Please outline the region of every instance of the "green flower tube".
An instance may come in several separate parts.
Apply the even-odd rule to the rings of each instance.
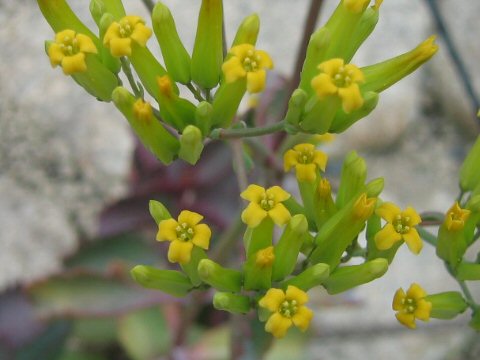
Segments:
[[[347,154],[343,163],[341,174],[340,183],[336,198],[336,204],[337,208],[343,208],[365,185],[367,174],[367,168],[365,160],[358,155],[356,151],[353,150]]]
[[[314,198],[314,208],[315,222],[318,230],[326,223],[326,221],[329,219],[338,211],[333,200],[330,183],[327,179],[323,178],[318,183]]]
[[[230,126],[234,117],[236,114],[241,101],[246,91],[246,78],[229,83],[223,82],[215,93],[213,104],[212,125],[224,128],[226,128]]]
[[[460,186],[463,191],[473,191],[476,187],[480,186],[480,173],[479,169],[480,159],[480,136],[479,136],[470,150],[467,155],[460,169]]]
[[[444,319],[451,319],[457,316],[465,311],[468,307],[468,306],[462,295],[458,292],[454,291],[440,293],[427,295],[424,299],[432,304],[430,315],[431,318]]]
[[[198,265],[198,273],[203,282],[207,283],[214,288],[220,291],[238,292],[241,290],[243,275],[241,271],[225,268],[220,265],[209,259],[202,259]]]
[[[149,203],[149,210],[150,214],[155,221],[157,225],[163,220],[166,220],[172,218],[172,217],[170,213],[167,209],[161,202],[154,200],[150,200]]]
[[[185,297],[193,287],[192,283],[190,281],[185,275],[178,271],[159,269],[150,266],[138,265],[131,270],[131,275],[135,281],[144,287],[152,289],[156,289],[171,295],[178,297]]]
[[[275,260],[273,264],[272,277],[272,281],[279,281],[284,279],[284,278],[292,273],[295,267],[300,250],[302,246],[304,237],[308,231],[308,223],[306,217],[300,214],[292,217],[283,232],[277,244],[274,246]]]
[[[167,6],[160,2],[158,2],[155,6],[152,13],[152,21],[153,29],[161,50],[167,71],[174,81],[184,84],[190,83],[191,58],[179,37],[173,16]]]
[[[195,122],[198,128],[201,129],[203,135],[206,136],[209,134],[212,125],[213,111],[213,105],[206,101],[201,101],[198,105],[196,109],[195,116]]]
[[[349,43],[349,48],[345,52],[343,56],[346,62],[349,62],[353,57],[356,52],[364,42],[371,34],[375,28],[378,22],[379,18],[379,6],[374,6],[366,9],[356,26]]]
[[[275,255],[273,246],[269,246],[259,250],[251,256],[249,256],[244,264],[244,290],[265,290],[270,288],[272,283],[272,268],[276,257]]]
[[[341,107],[337,112],[334,117],[328,132],[333,133],[339,133],[343,132],[358,121],[363,118],[369,115],[376,107],[378,103],[379,99],[379,95],[374,92],[368,92],[362,95],[364,101],[362,106],[360,108],[349,113],[346,113]]]
[[[251,308],[251,302],[249,297],[243,295],[239,295],[225,292],[216,292],[213,298],[213,306],[218,310],[222,310],[227,311],[234,314],[245,314],[249,312]]]
[[[303,113],[304,107],[307,101],[307,93],[303,90],[299,88],[295,90],[289,100],[287,114],[286,112],[285,120],[287,123],[292,125],[297,126],[300,120]]]
[[[192,56],[191,69],[191,76],[193,81],[205,89],[210,89],[215,87],[220,80],[221,68],[223,61],[223,33],[222,29],[223,23],[223,5],[222,0],[202,0],[201,8],[199,13],[197,29]]]
[[[388,261],[382,258],[378,258],[364,263],[360,265],[344,266],[338,268],[332,272],[328,279],[323,281],[323,285],[330,295],[337,294],[361,285],[372,281],[384,275],[388,269]]]
[[[322,284],[324,280],[328,278],[330,273],[330,267],[326,264],[319,263],[308,267],[298,275],[291,278],[280,283],[280,288],[285,289],[290,285],[296,286],[297,287],[304,291],[307,291],[313,288]]]
[[[183,131],[180,137],[180,149],[178,154],[179,158],[180,158],[193,165],[198,161],[202,152],[204,147],[203,142],[202,134],[200,130],[196,127],[192,125],[187,125]]]
[[[303,131],[318,134],[324,134],[328,131],[339,108],[341,107],[342,101],[338,96],[332,95],[326,96],[320,100],[315,93],[308,101],[305,106],[304,113],[299,124],[299,125]]]
[[[126,16],[125,10],[121,0],[91,0],[90,5],[90,11],[95,22],[99,25],[100,20],[104,13],[109,13],[113,16],[116,21]]]
[[[195,286],[199,286],[202,282],[198,269],[199,264],[202,260],[207,258],[205,251],[201,248],[197,246],[194,246],[191,252],[191,258],[189,262],[181,264],[180,265],[182,269],[187,275],[191,282]]]
[[[255,45],[257,41],[258,34],[260,29],[260,19],[258,15],[254,13],[248,16],[243,20],[238,29],[232,44],[232,47],[237,45],[244,44],[248,44]]]
[[[137,135],[142,143],[161,161],[166,164],[172,162],[178,152],[179,146],[178,139],[171,134],[154,118],[150,104],[136,98],[124,88],[118,86],[114,91],[112,95],[113,100],[118,109],[122,112]]]

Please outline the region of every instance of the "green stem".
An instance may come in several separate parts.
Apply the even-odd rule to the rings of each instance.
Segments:
[[[228,139],[246,137],[253,137],[265,135],[274,133],[280,131],[284,130],[285,124],[287,123],[283,120],[277,123],[263,127],[246,128],[234,129],[214,129],[210,134],[210,138],[215,139]]]
[[[143,91],[140,90],[134,78],[133,74],[131,70],[130,62],[124,57],[121,57],[120,59],[123,72],[124,72],[133,91],[135,96],[138,98],[143,98]]]
[[[437,246],[437,237],[432,234],[420,226],[416,228],[422,239],[426,241],[426,242],[435,247]]]
[[[205,101],[201,94],[195,87],[192,83],[188,83],[186,86],[192,93],[196,99],[200,102]]]
[[[465,297],[470,308],[474,311],[475,311],[479,309],[479,306],[475,301],[468,287],[465,282],[460,280],[456,279]]]

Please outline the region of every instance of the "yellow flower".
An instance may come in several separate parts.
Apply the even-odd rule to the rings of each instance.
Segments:
[[[362,193],[356,201],[353,207],[353,213],[355,217],[361,220],[367,220],[373,213],[374,212],[377,199],[376,197],[368,198],[366,193]]]
[[[156,239],[159,241],[171,241],[168,253],[168,260],[173,263],[177,262],[183,264],[190,262],[192,249],[194,245],[206,250],[208,249],[211,235],[211,229],[205,224],[198,224],[204,218],[200,214],[185,210],[178,215],[178,221],[172,219],[162,220],[159,224],[159,228]]]
[[[260,224],[262,220],[268,216],[278,225],[284,225],[290,220],[291,216],[289,212],[281,202],[290,198],[290,194],[277,185],[266,189],[258,185],[252,184],[244,191],[239,195],[244,199],[250,201],[250,203],[241,215],[242,221],[250,227],[254,228]]]
[[[370,0],[344,0],[344,6],[349,10],[355,13],[358,13],[362,11],[367,7],[370,2]]]
[[[132,40],[144,48],[148,40],[152,34],[152,30],[145,26],[145,22],[141,17],[135,16],[125,16],[118,22],[114,22],[108,27],[103,40],[104,45],[108,48],[110,48],[111,54],[116,57],[126,56],[130,56],[132,51]]]
[[[375,235],[375,242],[378,249],[382,250],[386,250],[392,247],[398,241],[404,241],[413,253],[417,254],[421,251],[423,244],[421,239],[417,231],[414,227],[422,221],[421,218],[412,207],[408,207],[403,211],[391,202],[384,203],[376,210],[376,214],[386,220],[387,224]]]
[[[255,256],[255,261],[257,266],[261,268],[271,267],[275,259],[274,248],[273,246],[270,246],[266,248],[258,251]]]
[[[92,40],[87,35],[79,34],[72,30],[64,30],[57,33],[55,37],[55,42],[48,47],[48,53],[52,67],[55,67],[61,65],[63,72],[67,75],[80,72],[84,72],[88,69],[85,60],[86,53],[92,53],[96,54],[98,52]]]
[[[279,338],[283,337],[291,326],[294,325],[302,331],[307,329],[313,316],[313,312],[303,304],[308,303],[308,296],[305,292],[294,286],[289,285],[285,293],[283,290],[273,288],[268,290],[264,297],[259,300],[259,306],[267,309],[272,312],[265,326],[265,331],[272,333],[274,337]]]
[[[458,202],[455,203],[448,211],[445,217],[444,223],[448,231],[457,231],[463,229],[466,221],[469,217],[471,211],[460,207]]]
[[[363,105],[363,99],[358,85],[364,81],[364,76],[361,70],[356,66],[352,64],[345,65],[343,59],[339,58],[335,58],[322,63],[317,67],[322,72],[311,80],[311,85],[320,99],[324,98],[331,95],[337,96],[341,98],[344,111],[348,113],[359,108]]]
[[[266,78],[266,69],[273,69],[273,62],[268,53],[262,50],[256,50],[254,46],[250,44],[241,44],[231,48],[229,52],[231,56],[222,66],[222,70],[225,76],[225,81],[228,83],[232,83],[239,79],[247,77],[247,90],[251,93],[256,93],[260,92],[265,88]]]
[[[150,122],[153,118],[153,111],[150,103],[145,101],[141,99],[138,99],[133,105],[133,112],[136,119],[141,120],[144,122]]]
[[[284,169],[286,173],[293,167],[295,167],[297,180],[300,181],[305,181],[312,182],[316,180],[317,172],[317,168],[324,172],[328,158],[326,154],[320,151],[316,150],[314,144],[305,143],[294,146],[294,148],[287,151],[284,156]]]
[[[415,318],[424,321],[429,321],[432,307],[432,303],[424,299],[427,294],[417,283],[413,283],[407,291],[407,293],[401,288],[396,291],[392,305],[393,310],[397,311],[396,317],[400,323],[412,329],[416,328]]]

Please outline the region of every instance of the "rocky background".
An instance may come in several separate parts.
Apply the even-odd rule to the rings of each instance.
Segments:
[[[110,104],[96,102],[57,69],[51,69],[43,48],[43,41],[54,36],[32,0],[0,0],[0,144],[0,290],[59,271],[65,256],[74,252],[80,242],[93,237],[98,227],[98,215],[102,208],[120,198],[127,190],[133,147],[133,139],[125,121]],[[352,148],[367,158],[370,177],[384,176],[386,181],[385,199],[416,207],[419,211],[430,210],[446,211],[458,193],[456,171],[478,131],[478,121],[445,48],[439,38],[441,49],[436,57],[419,71],[384,93],[374,114],[353,127],[326,148],[331,157],[331,175],[338,175],[341,158]],[[374,359],[402,359],[412,356],[419,359],[439,359],[468,342],[473,333],[464,326],[468,319],[462,318],[445,326],[440,322],[414,333],[404,331],[396,322],[390,308],[391,297],[397,288],[417,281],[433,292],[456,289],[429,246],[417,259],[403,248],[385,277],[351,293],[351,298],[329,299],[327,304],[320,293],[315,326],[320,336],[310,347],[312,359],[353,359],[364,353]],[[275,60],[276,71],[283,74],[291,73],[309,1],[268,0],[244,1],[225,1],[227,32],[229,40],[244,16],[257,11],[263,23],[257,47],[268,50]],[[430,13],[423,0],[386,0],[382,6],[380,24],[353,61],[360,65],[371,64],[411,49],[435,31]],[[480,48],[478,44],[480,2],[468,0],[438,0],[459,51],[466,63],[473,83],[479,90],[480,82]],[[192,47],[195,30],[192,25],[199,7],[196,0],[165,0],[175,16],[180,35],[188,47]],[[85,21],[91,25],[86,1],[72,0],[71,4]],[[130,13],[147,14],[140,0],[125,0],[125,4]],[[321,20],[325,20],[336,4],[336,0],[326,0]]]

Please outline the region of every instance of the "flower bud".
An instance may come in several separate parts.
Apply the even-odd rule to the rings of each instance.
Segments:
[[[255,45],[256,43],[260,27],[260,19],[258,15],[254,13],[254,14],[248,16],[243,20],[238,29],[231,47],[238,45],[243,44],[248,44]]]
[[[203,259],[199,262],[198,269],[198,273],[200,277],[203,281],[219,291],[239,292],[241,288],[243,276],[241,272],[236,270],[225,268],[220,265],[209,259]]]
[[[144,145],[162,162],[168,164],[172,161],[178,152],[179,144],[178,140],[165,129],[153,116],[151,108],[149,104],[144,102],[140,99],[137,99],[124,88],[118,86],[112,94],[113,102],[126,118],[134,131]]]
[[[249,297],[243,295],[239,295],[225,292],[216,292],[213,298],[213,306],[218,310],[222,310],[227,311],[234,314],[244,314],[248,313],[251,307],[251,302]]]
[[[97,26],[99,26],[101,18],[106,11],[106,9],[103,1],[101,0],[91,0],[89,7],[90,12]]]
[[[467,262],[461,261],[463,262],[460,262],[456,270],[456,277],[458,280],[467,281],[471,281],[480,280],[480,264]]]
[[[300,274],[282,282],[279,286],[283,289],[286,289],[290,285],[295,286],[304,291],[307,291],[312,288],[321,285],[325,279],[327,279],[329,275],[329,267],[327,264],[320,263],[310,266]]]
[[[304,107],[307,100],[307,95],[305,91],[299,88],[293,92],[288,104],[288,108],[287,113],[285,117],[285,121],[289,124],[298,125],[303,112]]]
[[[166,220],[172,218],[171,214],[169,212],[165,206],[160,202],[155,200],[150,200],[149,203],[149,210],[150,214],[155,221],[157,225],[163,220]]]
[[[428,60],[438,51],[438,46],[434,43],[435,39],[435,36],[431,36],[426,40],[414,49],[406,53],[386,61],[362,68],[362,70],[365,76],[365,82],[361,87],[362,94],[371,91],[378,93],[386,89],[411,73]]]
[[[138,265],[131,270],[131,274],[134,280],[142,286],[147,288],[160,290],[168,294],[178,297],[182,297],[186,296],[193,286],[189,279],[179,271],[159,269],[150,266]]]
[[[214,88],[218,84],[220,77],[223,58],[223,33],[222,29],[223,23],[223,9],[222,0],[202,0],[201,6],[198,19],[198,23],[194,46],[192,55],[191,70],[191,76],[194,82],[206,89]]]
[[[355,123],[361,119],[369,115],[376,107],[378,103],[379,99],[379,95],[374,92],[368,92],[363,95],[363,104],[360,108],[349,113],[346,113],[341,107],[337,112],[334,117],[331,125],[328,132],[335,133],[340,133],[346,130]]]
[[[160,2],[158,2],[155,6],[152,13],[152,23],[154,32],[160,46],[167,71],[174,81],[184,84],[188,84],[190,81],[190,76],[191,60],[189,55],[179,37],[174,20],[170,11],[167,6]]]
[[[367,168],[365,160],[358,155],[356,151],[351,151],[346,156],[343,164],[338,192],[336,198],[336,204],[337,208],[343,208],[352,198],[358,194],[360,190],[364,187],[367,174]]]
[[[364,263],[360,265],[346,266],[340,267],[333,271],[328,279],[323,281],[323,285],[329,294],[337,294],[350,289],[374,280],[382,276],[388,269],[388,261],[382,258],[378,258]]]
[[[192,125],[189,125],[185,127],[180,138],[180,149],[178,154],[179,158],[184,160],[193,165],[197,162],[204,148],[202,135],[200,130],[196,127]]]
[[[464,299],[460,293],[455,291],[451,291],[435,294],[427,295],[424,299],[432,304],[432,308],[430,313],[430,317],[440,319],[451,319],[464,312],[468,307],[468,306]]]
[[[345,61],[348,62],[350,61],[356,52],[367,38],[368,38],[375,28],[378,22],[379,16],[379,10],[377,6],[367,8],[361,17],[350,40],[349,48],[345,51],[344,56]]]
[[[306,217],[303,215],[299,214],[293,216],[285,228],[282,235],[274,248],[275,256],[275,261],[273,265],[272,280],[275,281],[283,280],[287,276],[292,273],[295,267],[300,249],[303,243],[304,236],[308,231],[308,223]]]
[[[365,188],[365,191],[367,195],[367,197],[378,197],[383,190],[384,186],[384,178],[376,178],[368,183]]]
[[[479,169],[480,159],[480,136],[479,136],[470,150],[465,159],[460,169],[460,186],[463,191],[471,191],[480,185],[480,173]]]
[[[258,250],[256,253],[248,257],[244,265],[244,290],[250,290],[267,289],[271,287],[272,277],[272,269],[276,256],[275,257],[273,246],[271,246]]]
[[[196,109],[195,116],[195,123],[202,131],[202,135],[206,136],[210,133],[210,129],[212,125],[213,109],[212,104],[206,101],[201,101],[198,105]]]
[[[331,192],[331,186],[329,181],[325,177],[318,182],[317,191],[315,192],[314,209],[315,220],[318,230],[322,227],[324,223],[336,213],[337,209],[334,203],[333,198]]]

